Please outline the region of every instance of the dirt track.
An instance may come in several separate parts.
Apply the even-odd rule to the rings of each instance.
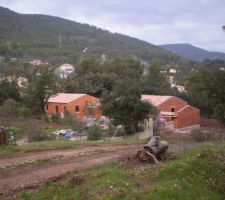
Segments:
[[[0,159],[0,168],[10,168],[5,171],[3,169],[3,174],[0,170],[0,200],[17,193],[22,190],[29,188],[35,188],[39,186],[43,183],[48,180],[54,180],[59,178],[63,176],[67,173],[75,170],[88,168],[105,162],[110,160],[117,159],[127,156],[131,154],[135,154],[138,149],[142,148],[142,145],[103,145],[99,146],[93,146],[79,147],[70,149],[62,150],[51,150],[39,152],[26,153],[11,157],[10,158]],[[44,159],[53,160],[55,162],[47,162],[43,165],[27,165],[23,163],[29,162],[33,162]],[[57,160],[53,159],[57,158]]]

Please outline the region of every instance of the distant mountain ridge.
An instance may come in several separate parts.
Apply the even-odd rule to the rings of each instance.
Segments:
[[[20,14],[6,8],[0,7],[0,55],[11,55],[17,57],[42,57],[71,58],[76,59],[83,56],[85,49],[85,54],[99,57],[103,54],[112,58],[129,56],[141,59],[142,60],[149,60],[153,58],[158,58],[173,61],[183,59],[179,56],[175,55],[168,51],[162,48],[144,41],[128,36],[116,33],[112,33],[108,31],[92,26],[57,17],[35,14]]]
[[[161,47],[172,52],[185,58],[197,61],[202,61],[205,59],[218,59],[225,60],[225,53],[224,53],[209,51],[196,47],[190,44],[184,43],[172,44],[158,45]]]

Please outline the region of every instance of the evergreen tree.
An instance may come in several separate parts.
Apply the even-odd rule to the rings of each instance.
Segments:
[[[28,107],[32,109],[33,114],[40,114],[44,112],[44,108],[47,101],[50,96],[56,92],[56,83],[54,73],[54,69],[49,67],[43,66],[45,67],[40,67],[36,69],[33,73],[29,75],[28,79],[28,83],[27,87],[24,92],[25,92],[24,98],[26,103]]]
[[[170,85],[166,77],[166,75],[160,72],[160,65],[159,61],[154,60],[150,62],[149,72],[143,79],[142,83],[143,93],[151,94],[156,95],[165,95],[170,93]]]
[[[134,133],[139,130],[138,129],[140,122],[144,122],[143,121],[150,113],[154,115],[155,111],[154,107],[150,104],[146,102],[141,101],[140,97],[141,95],[141,91],[139,85],[136,84],[133,80],[126,78],[125,79],[118,81],[117,85],[114,90],[110,93],[106,93],[102,96],[101,100],[102,110],[103,114],[113,119],[113,124],[116,125],[122,125],[124,129],[126,135],[129,135]]]

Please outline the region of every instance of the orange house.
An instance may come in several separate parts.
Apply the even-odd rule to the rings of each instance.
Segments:
[[[144,102],[145,101],[149,102],[158,109],[159,113],[159,117],[164,118],[168,124],[171,124],[172,128],[178,129],[183,128],[191,127],[195,126],[199,126],[200,122],[200,110],[197,108],[190,105],[185,101],[177,97],[171,96],[148,95],[147,95],[142,95],[141,98]]]
[[[87,117],[99,118],[100,116],[99,103],[99,99],[89,95],[85,94],[64,93],[59,93],[55,95],[54,95],[49,98],[45,108],[46,113],[50,116],[53,115],[57,114],[64,119],[65,113],[67,111],[72,114],[73,117],[79,120],[84,120],[86,116]]]

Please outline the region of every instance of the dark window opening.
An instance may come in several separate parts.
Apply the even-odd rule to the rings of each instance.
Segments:
[[[48,110],[48,105],[46,105],[46,110]]]
[[[171,112],[175,112],[175,108],[171,108]]]
[[[75,112],[79,112],[80,110],[79,106],[77,104],[75,107]]]
[[[64,112],[68,111],[67,110],[66,106],[64,106]]]
[[[56,105],[55,108],[56,109],[56,113],[60,112],[59,111],[58,105]]]

